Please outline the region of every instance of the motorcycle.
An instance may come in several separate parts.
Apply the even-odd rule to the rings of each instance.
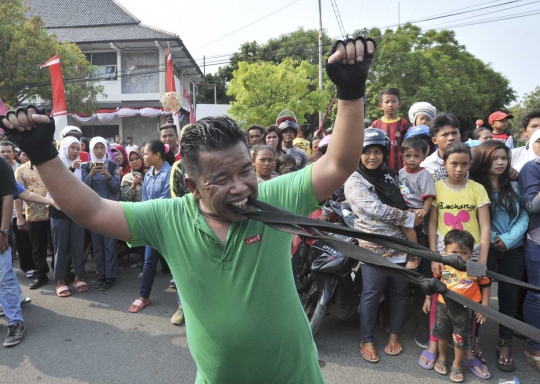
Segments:
[[[329,314],[345,321],[352,320],[358,311],[359,298],[362,290],[362,277],[359,271],[359,262],[335,250],[322,241],[300,236],[300,241],[293,250],[292,260],[294,277],[302,305],[310,322],[313,335],[315,335],[325,315]],[[338,224],[354,228],[354,217],[349,205],[331,201],[330,204]],[[332,234],[335,238],[357,244],[357,240],[340,235]]]

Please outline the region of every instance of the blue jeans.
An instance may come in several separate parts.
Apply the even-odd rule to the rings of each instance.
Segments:
[[[540,286],[540,246],[531,240],[527,239],[525,243],[525,267],[529,283],[533,285]],[[532,291],[528,291],[525,300],[523,309],[525,322],[537,328],[540,328],[540,294]],[[540,340],[537,341],[528,338],[527,343],[530,349],[540,350]]]
[[[11,247],[8,247],[7,251],[0,255],[0,303],[8,320],[8,325],[11,325],[24,322],[23,321],[20,304],[20,298],[19,294],[20,290],[18,280],[12,265]]]
[[[409,283],[405,280],[389,276],[385,273],[365,265],[361,265],[361,269],[363,281],[363,289],[360,301],[360,337],[362,342],[373,342],[374,338],[374,328],[376,321],[381,297],[383,294],[387,285],[388,287],[390,302],[390,330],[392,334],[400,335],[405,318],[407,306]]]
[[[140,297],[147,299],[150,297],[150,293],[153,285],[154,279],[156,273],[157,265],[161,255],[158,251],[152,248],[147,246],[145,250],[143,266],[141,283],[140,290]]]

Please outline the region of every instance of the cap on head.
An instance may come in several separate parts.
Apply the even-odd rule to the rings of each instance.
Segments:
[[[499,121],[505,119],[512,119],[513,117],[513,115],[505,113],[501,111],[496,111],[491,114],[488,119],[489,124],[492,125],[495,121]]]
[[[423,115],[429,117],[432,121],[436,115],[436,108],[428,102],[417,102],[410,107],[409,112],[409,119],[412,125],[416,124],[416,119],[419,115]]]
[[[284,120],[279,124],[278,129],[282,132],[287,129],[293,129],[297,135],[298,131],[298,127],[297,123],[289,120]]]

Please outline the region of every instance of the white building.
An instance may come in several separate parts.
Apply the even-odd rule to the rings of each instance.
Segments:
[[[165,122],[166,116],[160,113],[161,105],[159,101],[166,89],[165,74],[167,49],[170,45],[174,66],[177,93],[182,94],[182,84],[187,90],[191,89],[190,81],[197,82],[203,74],[178,35],[145,25],[115,0],[27,0],[30,7],[29,14],[41,16],[45,22],[48,32],[57,36],[60,41],[76,43],[92,65],[97,67],[96,76],[100,76],[106,98],[98,99],[99,111],[93,116],[86,117],[75,114],[68,116],[68,124],[81,127],[84,137],[102,136],[110,139],[118,133],[123,141],[131,135],[137,144],[158,137],[158,127]],[[183,96],[183,124],[189,121],[189,103]]]

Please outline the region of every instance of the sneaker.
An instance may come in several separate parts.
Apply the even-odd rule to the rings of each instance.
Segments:
[[[414,336],[414,340],[417,345],[423,348],[428,348],[429,341],[430,335],[429,330],[425,327],[419,327],[415,329]]]
[[[34,272],[36,271],[32,270],[29,270],[31,271],[28,271],[24,274],[26,274],[26,278],[29,279],[33,279],[34,277]]]
[[[4,346],[7,347],[15,346],[21,342],[23,338],[25,330],[23,323],[16,323],[18,324],[9,325],[8,328],[8,332],[6,337],[4,341]]]
[[[3,316],[5,316],[5,314],[1,305],[0,306],[0,317]]]
[[[176,288],[175,280],[173,279],[171,279],[169,283],[169,288],[173,289],[177,289]]]
[[[104,284],[98,289],[101,291],[106,291],[112,288],[115,284],[115,279],[105,279]]]
[[[100,276],[96,282],[94,284],[94,288],[97,289],[101,288],[104,284],[105,282],[105,278],[104,276]]]
[[[171,323],[175,325],[181,325],[183,324],[185,320],[184,318],[184,314],[182,306],[179,306],[178,310],[177,310],[171,318]]]

